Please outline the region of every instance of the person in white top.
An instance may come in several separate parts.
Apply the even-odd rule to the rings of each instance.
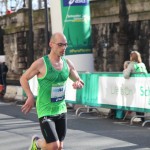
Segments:
[[[128,68],[124,68],[123,73],[125,79],[129,79],[131,74],[134,73],[141,73],[146,74],[148,73],[145,65],[142,61],[142,59],[140,53],[137,51],[132,51],[130,54],[130,62],[127,67]],[[144,116],[144,113],[142,112],[136,112],[136,115],[140,115]],[[144,121],[144,117],[141,117],[141,120]]]
[[[123,70],[123,72],[124,78],[129,79],[131,74],[134,73],[143,73],[147,74],[147,70],[145,65],[142,61],[142,59],[140,53],[137,51],[132,51],[130,54],[130,62],[126,69]]]

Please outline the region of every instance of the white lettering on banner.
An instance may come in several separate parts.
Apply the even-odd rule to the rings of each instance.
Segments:
[[[119,77],[101,76],[99,78],[99,84],[98,99],[98,103],[101,104],[106,104],[113,105],[130,107],[145,108],[150,109],[150,80],[147,79],[149,78],[143,77],[139,77],[141,78],[135,77],[128,79],[124,79],[123,77]]]
[[[131,95],[133,93],[132,89],[131,89],[128,87],[123,87],[123,84],[122,87],[119,88],[115,86],[116,87],[111,87],[111,94],[116,94],[116,95],[120,93],[122,95]]]
[[[87,23],[91,20],[90,19],[89,15],[81,15],[75,14],[77,15],[67,15],[67,17],[65,21],[66,22],[83,22]]]
[[[80,18],[82,16],[77,14],[75,15],[67,15],[68,18]]]
[[[70,6],[71,5],[74,3],[86,3],[86,0],[71,0],[68,2]]]
[[[87,1],[85,0],[75,0],[75,3],[85,3]]]
[[[150,96],[150,88],[149,86],[146,90],[144,86],[143,88],[141,85],[140,90],[140,95],[143,96]]]

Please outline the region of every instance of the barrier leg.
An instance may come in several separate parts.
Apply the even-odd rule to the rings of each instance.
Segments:
[[[85,107],[80,107],[78,108],[77,109],[75,113],[77,117],[78,116],[78,112],[83,109],[88,109]]]
[[[95,109],[98,115],[99,113],[100,115],[100,112],[97,108],[89,107],[86,112],[81,112],[77,115],[80,116],[83,114],[85,114],[96,113],[92,111],[88,111],[91,109]]]
[[[146,123],[150,123],[150,120],[147,120],[142,123],[142,127],[144,127]]]
[[[140,115],[136,115],[132,117],[130,121],[130,125],[134,124],[133,123],[133,120],[136,118],[145,118],[147,116]]]
[[[81,114],[85,114],[92,113],[94,112],[90,111],[91,108],[93,110],[94,108],[99,115],[100,113],[101,112],[97,109],[99,108],[86,106],[84,107],[79,107],[76,111],[76,116],[81,116]],[[81,111],[82,109],[86,109],[86,112],[83,112],[83,111],[79,113],[80,109]]]

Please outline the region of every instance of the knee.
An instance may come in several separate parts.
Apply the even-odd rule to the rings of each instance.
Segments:
[[[62,150],[58,148],[60,148],[60,144],[57,142],[52,142],[54,143],[47,144],[46,148],[47,146],[46,150]]]

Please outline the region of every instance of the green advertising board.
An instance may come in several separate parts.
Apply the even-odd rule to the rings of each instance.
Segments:
[[[91,34],[91,30],[90,13],[89,0],[61,0],[62,17],[63,27],[63,32],[66,36],[68,41],[68,47],[66,51],[66,55],[85,54],[92,53],[92,49]]]

